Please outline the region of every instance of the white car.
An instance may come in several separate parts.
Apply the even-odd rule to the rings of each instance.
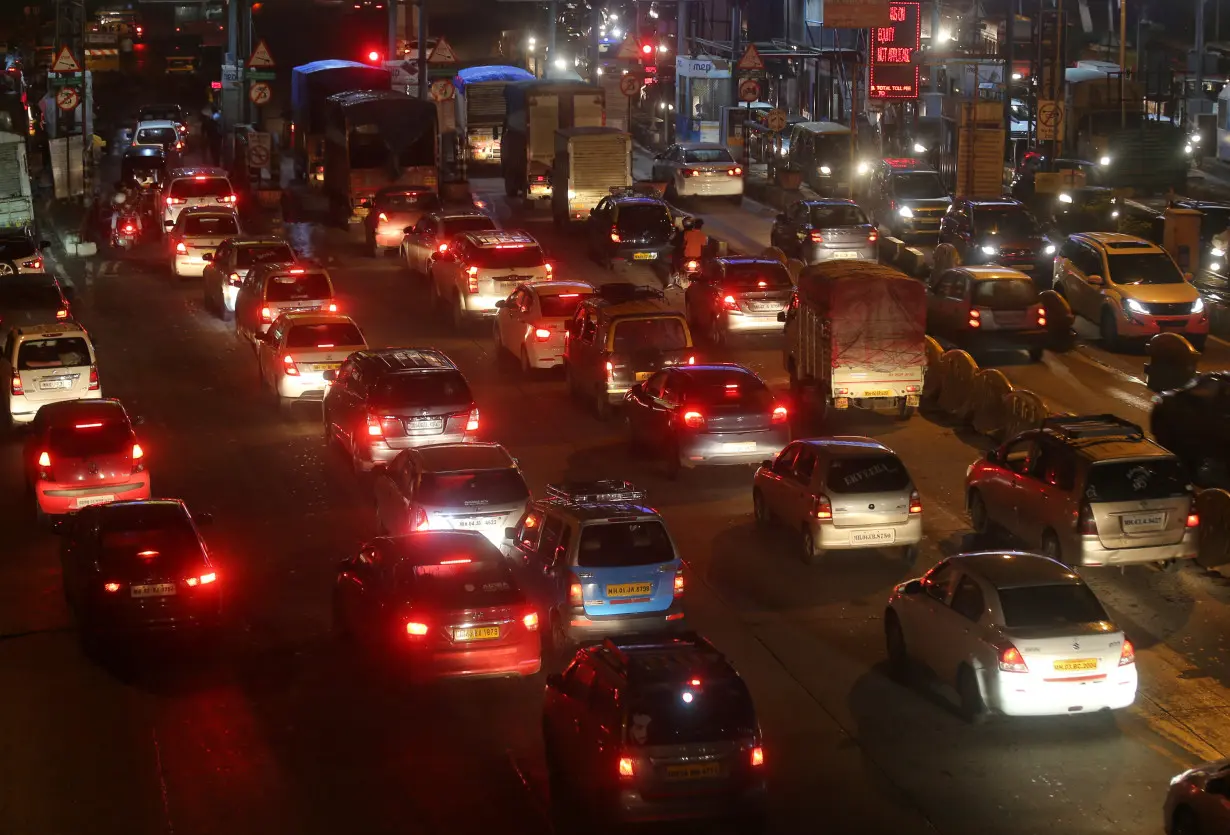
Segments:
[[[33,421],[39,409],[47,404],[78,399],[101,399],[102,395],[94,347],[87,332],[75,323],[18,326],[10,331],[0,362],[10,379],[7,401],[9,417],[13,424],[26,425]]]
[[[903,679],[915,663],[956,690],[962,715],[974,723],[990,713],[1012,716],[1060,715],[1126,708],[1133,704],[1138,684],[1134,645],[1110,619],[1098,599],[1075,571],[1053,559],[1029,553],[996,551],[961,554],[941,561],[923,577],[898,585],[891,594],[885,616],[887,654],[894,674]]]
[[[167,235],[172,258],[171,271],[176,277],[201,277],[223,241],[241,234],[238,217],[232,208],[220,208],[192,207],[180,213],[174,226]]]
[[[285,313],[277,318],[268,331],[258,336],[257,351],[261,383],[275,394],[281,412],[287,413],[295,402],[306,401],[322,402],[328,385],[323,376],[326,371],[336,371],[350,353],[366,349],[367,343],[361,331],[351,318],[346,315],[310,313]]]
[[[29,230],[0,230],[0,276],[19,274],[44,272],[43,250],[50,248],[50,241],[36,241]]]
[[[518,285],[508,298],[497,302],[498,307],[493,332],[497,354],[510,355],[519,359],[521,370],[527,373],[534,369],[554,368],[563,365],[565,325],[574,315],[579,304],[596,291],[589,283],[574,281],[536,281]]]
[[[429,283],[437,304],[450,318],[455,328],[460,330],[467,322],[496,316],[498,310],[496,303],[506,298],[510,290],[520,282],[552,279],[552,270],[538,242],[528,233],[521,231],[486,231],[464,233],[453,238],[448,252],[438,252],[430,264]]]
[[[743,169],[735,160],[726,146],[716,143],[688,142],[673,145],[653,160],[653,181],[667,183],[667,197],[724,197],[738,204],[742,199],[744,188]]]
[[[152,120],[138,122],[132,136],[132,146],[145,146],[162,148],[170,156],[183,151],[183,144],[177,124],[169,120]]]
[[[168,175],[165,189],[163,216],[164,226],[167,230],[174,226],[180,212],[189,207],[224,208],[236,208],[238,198],[224,169],[208,167],[194,168],[175,168]]]
[[[409,271],[425,275],[430,273],[431,265],[437,254],[448,252],[451,240],[457,235],[466,232],[499,230],[499,222],[480,211],[458,210],[454,211],[438,211],[424,216],[412,227],[413,231],[405,234],[400,247]]]

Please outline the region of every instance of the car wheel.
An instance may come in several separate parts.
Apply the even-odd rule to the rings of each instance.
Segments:
[[[351,448],[351,466],[353,471],[357,477],[362,478],[366,473],[363,460],[360,455],[360,446],[352,441]]]
[[[890,610],[885,618],[885,635],[886,653],[890,674],[893,679],[900,682],[908,681],[911,663],[903,633],[898,617]]]
[[[1119,343],[1118,328],[1113,311],[1109,309],[1105,309],[1101,315],[1100,324],[1100,334],[1104,349],[1111,351],[1117,351],[1119,347]]]
[[[1037,362],[1041,361],[1044,355],[1044,348],[1032,348],[1028,350],[1028,355],[1031,362]]]
[[[1177,559],[1162,560],[1158,563],[1159,567],[1163,572],[1173,574],[1180,572],[1188,561],[1187,559]]]
[[[968,505],[968,513],[974,532],[982,536],[988,536],[995,532],[995,526],[990,517],[984,500],[979,491],[973,490],[970,494]]]
[[[772,517],[762,493],[759,489],[753,489],[753,508],[754,518],[757,523],[764,526],[770,525]]]
[[[579,399],[579,392],[575,376],[570,363],[564,361],[564,372],[566,388],[568,393],[573,400]]]
[[[1064,562],[1061,543],[1053,531],[1048,531],[1043,534],[1040,548],[1043,555],[1060,562]]]
[[[721,326],[718,322],[714,321],[709,330],[711,340],[714,346],[718,348],[724,348],[728,346],[729,342],[729,334],[726,328]]]
[[[979,689],[976,677],[972,669],[966,665],[962,665],[957,678],[957,692],[959,700],[959,707],[962,718],[971,724],[980,724],[985,721],[987,715],[985,702]]]
[[[296,400],[293,398],[288,398],[277,396],[277,405],[280,416],[284,419],[289,419],[294,417],[294,408]]]
[[[17,271],[13,263],[8,261],[0,261],[0,276],[14,275]]]
[[[572,641],[561,616],[557,613],[552,613],[551,620],[550,641],[552,653],[561,658],[566,658],[572,647]]]
[[[897,420],[906,421],[913,417],[917,411],[917,406],[908,405],[904,401],[898,406]]]
[[[817,547],[813,534],[810,530],[803,531],[801,555],[803,562],[808,565],[813,565],[820,561],[823,556],[823,550]]]

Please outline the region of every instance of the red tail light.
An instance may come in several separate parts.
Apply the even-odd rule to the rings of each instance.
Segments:
[[[111,593],[115,593],[119,591],[121,587],[121,584],[113,582],[105,583],[103,587],[106,592]]]
[[[726,170],[729,176],[738,176],[742,174],[742,170],[740,167],[737,167]]]
[[[691,429],[703,429],[705,426],[705,417],[698,411],[690,410],[683,413],[683,422],[685,426]]]
[[[818,230],[812,230],[809,234],[809,242],[816,244],[821,244],[825,242],[821,232]]]
[[[578,607],[583,606],[584,600],[583,591],[583,587],[579,580],[574,574],[569,574],[569,605]]]
[[[51,462],[49,452],[44,451],[40,453],[38,461],[38,466],[44,468],[50,468]]]
[[[338,305],[335,303],[329,303],[326,307],[327,312],[332,313],[338,313]]]
[[[694,272],[699,270],[699,262],[694,260],[690,260],[685,264],[685,269],[690,272]]]
[[[696,359],[695,355],[690,355],[687,359],[687,365],[695,365]]]
[[[123,228],[124,233],[131,233],[135,231],[135,227],[131,224],[126,224]]]
[[[381,222],[388,222],[388,216],[382,212],[378,214],[378,220]]]
[[[208,585],[217,581],[216,573],[211,572],[195,577],[187,578],[185,582],[190,587],[196,587],[200,585]]]
[[[1001,649],[999,657],[999,670],[1009,672],[1028,673],[1028,668],[1023,657],[1017,648],[1010,644]]]
[[[616,227],[612,227],[610,234],[610,240],[615,243],[621,243],[621,237]]]
[[[1041,307],[1038,308],[1036,316],[1038,326],[1043,328],[1047,326],[1047,317],[1045,309]]]
[[[920,496],[916,490],[911,493],[909,501],[909,514],[918,514],[922,512],[922,506]]]
[[[234,204],[237,203],[237,196],[233,194],[218,198],[219,202]]]
[[[383,432],[379,418],[377,416],[369,414],[366,418],[367,436],[374,438],[383,438]]]
[[[416,507],[411,522],[411,528],[415,531],[422,531],[430,529],[430,521],[426,512],[422,507]]]
[[[535,612],[531,611],[522,617],[522,622],[526,629],[530,631],[537,631],[539,624],[539,615]]]
[[[93,391],[98,391],[100,388],[98,370],[96,366],[91,366],[89,377],[88,390]]]
[[[536,328],[534,332],[536,341],[541,342],[545,342],[551,338],[551,331],[543,328]]]
[[[478,281],[477,277],[478,273],[478,268],[475,266],[466,267],[467,283],[467,292],[470,294],[478,294]]]
[[[681,170],[684,177],[692,177],[697,176],[701,173],[697,170],[684,168],[686,169]]]
[[[764,754],[762,746],[754,746],[751,751],[750,759],[752,767],[762,767],[764,764]]]
[[[831,520],[833,516],[831,503],[828,497],[823,495],[813,497],[812,516],[818,520]]]
[[[478,408],[475,408],[470,411],[466,425],[465,432],[476,432],[479,427],[480,417]]]
[[[1186,517],[1186,528],[1197,528],[1200,523],[1199,515],[1193,508]]]
[[[878,240],[878,232],[874,229],[868,233],[868,243],[876,243]]]
[[[236,273],[231,273],[228,278],[229,284],[232,286],[238,287],[242,282],[241,277]]]
[[[674,577],[673,594],[676,599],[683,596],[685,588],[685,582],[683,574],[681,570],[677,570]]]
[[[30,269],[38,271],[42,271],[44,264],[43,259],[40,257],[26,263],[25,266]]]
[[[548,278],[551,278],[553,274],[553,266],[549,263],[544,263],[544,268]]]
[[[614,367],[612,362],[608,361],[605,363],[606,381],[609,383],[613,381],[614,375]]]
[[[406,622],[406,634],[411,637],[422,637],[428,634],[429,629],[427,623],[412,621]]]
[[[10,390],[11,395],[16,396],[20,396],[24,395],[24,388],[20,376],[18,372],[13,372],[11,379]]]
[[[186,200],[182,198],[168,197],[166,200],[166,205],[171,206],[184,204]]]
[[[1121,653],[1119,661],[1119,666],[1127,666],[1135,663],[1136,658],[1134,644],[1125,636],[1122,644]]]
[[[69,315],[69,310],[65,308],[60,308],[62,309],[57,310],[56,315],[57,320],[64,320],[68,319]]]
[[[618,773],[619,777],[625,779],[635,777],[635,771],[634,760],[629,757],[620,757],[618,761]]]
[[[733,295],[726,295],[723,299],[723,309],[728,311],[739,312],[740,309],[738,305],[737,301]]]
[[[134,443],[132,449],[132,459],[135,461],[142,459],[144,456],[144,452],[142,448],[139,443]]]
[[[788,420],[788,409],[784,406],[779,405],[774,408],[771,419],[773,423],[786,423]]]
[[[977,309],[970,309],[968,316],[968,327],[975,329],[980,328],[981,324],[981,312]]]
[[[1077,525],[1078,534],[1084,536],[1096,536],[1098,532],[1096,522],[1090,505],[1086,503],[1081,505],[1078,516]]]
[[[299,371],[295,362],[291,355],[287,354],[282,357],[284,373],[289,376],[299,376]]]
[[[272,313],[271,309],[267,307],[263,307],[260,312],[261,323],[272,323]]]
[[[437,251],[441,253],[447,252],[449,249],[449,243],[442,243],[437,246]]]
[[[177,254],[187,254],[187,248],[184,242],[177,242],[175,249]]]

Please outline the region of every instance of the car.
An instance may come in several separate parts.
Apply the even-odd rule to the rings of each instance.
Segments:
[[[723,345],[736,335],[761,334],[779,334],[783,331],[778,315],[786,310],[791,301],[794,285],[789,272],[779,260],[761,257],[729,256],[703,260],[699,276],[690,283],[685,292],[685,306],[687,318],[693,333],[707,335],[716,345]]]
[[[153,201],[153,191],[165,187],[168,176],[168,162],[171,157],[161,146],[134,145],[125,149],[121,158],[120,183],[135,183],[148,195],[147,200]],[[155,202],[153,206],[155,216],[160,213],[161,208]],[[155,233],[161,232],[155,229]]]
[[[1043,716],[1121,710],[1134,704],[1138,681],[1135,647],[1076,571],[1051,558],[1026,552],[985,551],[959,554],[940,561],[922,577],[895,586],[883,616],[889,667],[899,679],[905,679],[916,664],[956,691],[961,714],[970,722],[980,722],[988,713],[1006,716]]]
[[[442,210],[429,213],[421,218],[405,233],[401,247],[403,257],[410,271],[424,275],[430,275],[433,261],[437,253],[447,253],[454,238],[465,232],[479,232],[496,231],[500,229],[499,222],[488,215],[476,210]]]
[[[927,331],[945,347],[958,347],[974,353],[989,350],[1026,350],[1032,362],[1039,361],[1050,340],[1046,313],[1032,277],[1016,270],[998,267],[960,267],[933,273],[928,280],[927,305]]]
[[[579,813],[580,820],[598,818],[618,825],[719,819],[735,823],[737,832],[762,832],[767,812],[766,760],[764,743],[750,691],[732,664],[709,642],[692,632],[678,635],[615,637],[579,651],[562,674],[548,675],[542,714],[543,742],[551,795]]]
[[[1125,339],[1146,339],[1163,332],[1181,333],[1199,351],[1203,351],[1209,331],[1209,316],[1199,292],[1165,249],[1144,239],[1117,233],[1080,233],[1067,237],[1054,261],[1054,290],[1066,299],[1074,314],[1098,325],[1104,346],[1109,350],[1117,350]]]
[[[323,402],[328,383],[324,376],[325,372],[336,371],[347,356],[368,347],[361,331],[351,318],[343,314],[300,313],[282,313],[272,324],[267,332],[258,336],[257,355],[262,387],[272,393],[281,412],[288,415],[295,402]]]
[[[8,387],[7,412],[11,424],[18,426],[31,423],[42,408],[50,404],[66,401],[101,399],[102,395],[96,356],[90,336],[80,325],[70,322],[15,327],[9,332],[0,361],[0,373],[7,372],[10,382]]]
[[[625,480],[604,480],[591,482],[570,482],[548,485],[546,498],[536,500],[516,526],[505,530],[506,553],[520,569],[526,591],[549,627],[550,648],[558,654],[567,654],[573,645],[620,634],[670,631],[685,626],[684,596],[685,588],[682,560],[661,516],[645,503],[645,493]]]
[[[540,672],[542,661],[539,613],[521,589],[499,550],[479,533],[462,531],[427,531],[374,539],[339,566],[332,596],[335,630],[354,645],[379,653],[392,673],[419,682],[451,678],[528,678]]]
[[[517,462],[501,445],[493,443],[433,444],[402,451],[374,480],[373,491],[376,501],[377,528],[381,535],[406,533],[423,530],[466,530],[481,533],[498,546],[503,544],[505,530],[522,519],[530,501],[530,492]]]
[[[170,55],[165,58],[165,71],[168,76],[191,76],[196,74],[197,68],[197,57],[189,55]]]
[[[498,311],[496,302],[507,297],[509,290],[524,281],[552,279],[554,271],[538,242],[528,233],[521,231],[462,232],[453,238],[447,251],[438,251],[430,263],[429,288],[436,306],[449,316],[454,327],[461,331],[468,323],[494,317]]]
[[[268,331],[271,324],[282,313],[305,312],[337,313],[339,309],[331,277],[325,268],[313,264],[283,263],[263,261],[250,268],[237,293],[235,305],[235,333],[240,339],[249,340],[256,346],[259,335]]]
[[[7,275],[0,282],[0,325],[11,327],[35,325],[43,323],[69,322],[73,319],[71,302],[75,295],[72,285],[61,285],[54,275],[41,272]]]
[[[183,209],[194,206],[214,208],[237,207],[237,195],[224,168],[209,167],[173,168],[168,174],[163,209],[163,224],[168,229],[174,226],[179,214]]]
[[[157,121],[168,121],[174,123],[179,134],[180,139],[184,139],[189,133],[189,122],[186,110],[179,104],[152,104],[140,108],[137,117],[138,122]]]
[[[615,260],[668,264],[674,249],[675,225],[669,205],[659,198],[633,193],[623,193],[602,198],[584,222],[590,253],[599,263],[611,269]]]
[[[937,171],[926,162],[912,158],[888,158],[874,164],[868,176],[867,205],[881,229],[898,238],[908,240],[937,239],[941,221],[951,205],[952,200]]]
[[[240,236],[226,239],[219,245],[202,271],[203,303],[206,309],[212,311],[225,321],[233,318],[239,290],[249,270],[257,264],[265,262],[278,263],[294,263],[297,259],[296,253],[283,238],[272,236]]]
[[[1045,155],[1029,151],[1017,168],[1011,181],[1010,190],[1012,197],[1022,200],[1027,200],[1033,197],[1036,191],[1035,178],[1038,173],[1056,173],[1062,175],[1061,184],[1068,187],[1091,186],[1099,186],[1101,178],[1100,167],[1095,162],[1071,158],[1059,158],[1050,163]]]
[[[968,467],[966,478],[966,505],[975,531],[983,535],[1005,532],[1047,555],[1074,567],[1156,563],[1175,569],[1196,556],[1200,521],[1189,475],[1177,456],[1146,437],[1140,427],[1115,415],[1046,417],[1040,428],[1021,432]]]
[[[1230,829],[1230,758],[1205,763],[1183,772],[1172,779],[1164,806],[1165,835],[1195,835],[1224,832]]]
[[[179,132],[176,123],[168,120],[154,120],[150,121],[139,121],[133,131],[131,145],[136,146],[145,146],[160,147],[168,156],[172,156],[183,151],[184,146]]]
[[[624,300],[607,298],[604,290],[581,302],[566,328],[564,365],[569,391],[573,398],[591,405],[599,419],[608,419],[613,406],[622,403],[626,393],[637,382],[643,382],[662,368],[696,363],[692,337],[685,315],[661,298]]]
[[[529,281],[520,285],[505,299],[496,302],[498,309],[493,328],[493,334],[497,355],[516,357],[523,373],[562,366],[564,358],[565,326],[575,313],[578,306],[596,291],[593,286],[584,281]]]
[[[340,444],[358,473],[369,472],[378,465],[389,465],[403,449],[443,443],[463,443],[476,441],[481,417],[467,381],[450,358],[436,349],[384,348],[357,352],[348,357],[337,372],[328,371],[323,375],[330,384],[324,397],[324,428],[326,442]]]
[[[26,483],[34,501],[37,518],[43,523],[93,505],[119,500],[143,500],[151,497],[150,476],[144,451],[137,439],[132,422],[120,401],[115,399],[83,399],[51,403],[40,408],[32,423],[23,449]]]
[[[731,363],[684,365],[657,372],[642,383],[635,384],[625,396],[624,410],[628,428],[630,449],[635,452],[650,451],[663,459],[668,477],[676,478],[682,469],[706,465],[749,465],[778,454],[791,440],[787,407],[778,402],[760,377],[748,368]]]
[[[180,278],[202,276],[206,267],[213,258],[218,247],[224,240],[241,234],[239,219],[234,209],[227,207],[213,207],[195,206],[186,209],[179,214],[175,224],[168,232],[168,247],[171,253],[171,273]]]
[[[222,579],[197,526],[213,522],[209,514],[200,514],[195,520],[181,500],[155,499],[138,501],[118,501],[86,507],[66,522],[60,544],[60,558],[65,598],[86,644],[150,632],[193,633],[215,637],[222,625]]]
[[[780,249],[789,257],[799,259],[806,265],[834,259],[878,260],[878,231],[861,207],[851,200],[827,199],[797,201],[777,215],[770,236],[771,245]]]
[[[1155,398],[1150,417],[1150,429],[1157,442],[1180,458],[1201,486],[1230,489],[1230,373],[1219,371],[1197,374],[1188,384],[1179,389],[1164,392]]]
[[[1016,200],[963,198],[956,201],[940,223],[939,243],[953,245],[958,258],[957,265],[997,265],[1039,276],[1048,274],[1057,248],[1047,240],[1039,223],[1023,204]],[[1044,282],[1041,289],[1050,289]]]
[[[0,231],[0,280],[5,280],[9,275],[44,272],[44,260],[42,252],[52,246],[49,240],[36,240],[32,229],[9,229]]]
[[[387,187],[376,192],[371,210],[363,220],[366,244],[373,257],[381,252],[391,253],[400,249],[404,238],[406,228],[415,226],[424,215],[441,209],[440,197],[436,191],[427,189],[399,187]]]
[[[905,465],[892,449],[874,439],[856,436],[833,436],[798,440],[786,446],[775,458],[763,461],[753,477],[752,498],[755,521],[764,526],[779,524],[801,533],[803,560],[811,565],[833,551],[898,548],[905,562],[914,565],[923,536],[921,498]]]
[[[787,161],[791,168],[801,173],[805,182],[819,194],[832,195],[848,188],[850,180],[850,162],[853,139],[850,127],[833,121],[802,121],[792,126],[789,130]]]
[[[652,176],[654,181],[667,183],[666,191],[668,198],[681,197],[724,197],[737,205],[742,201],[744,187],[742,167],[736,162],[728,148],[724,144],[700,142],[684,142],[673,145],[653,159]]]

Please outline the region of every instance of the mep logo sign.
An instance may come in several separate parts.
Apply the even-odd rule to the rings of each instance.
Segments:
[[[890,3],[886,0],[824,0],[820,5],[820,19],[827,28],[852,28],[859,29],[885,26],[889,21],[889,9]]]
[[[915,58],[921,42],[920,17],[920,2],[891,2],[888,9],[889,23],[885,26],[876,26],[871,29],[871,53],[868,94],[871,99],[918,99],[920,72]]]

